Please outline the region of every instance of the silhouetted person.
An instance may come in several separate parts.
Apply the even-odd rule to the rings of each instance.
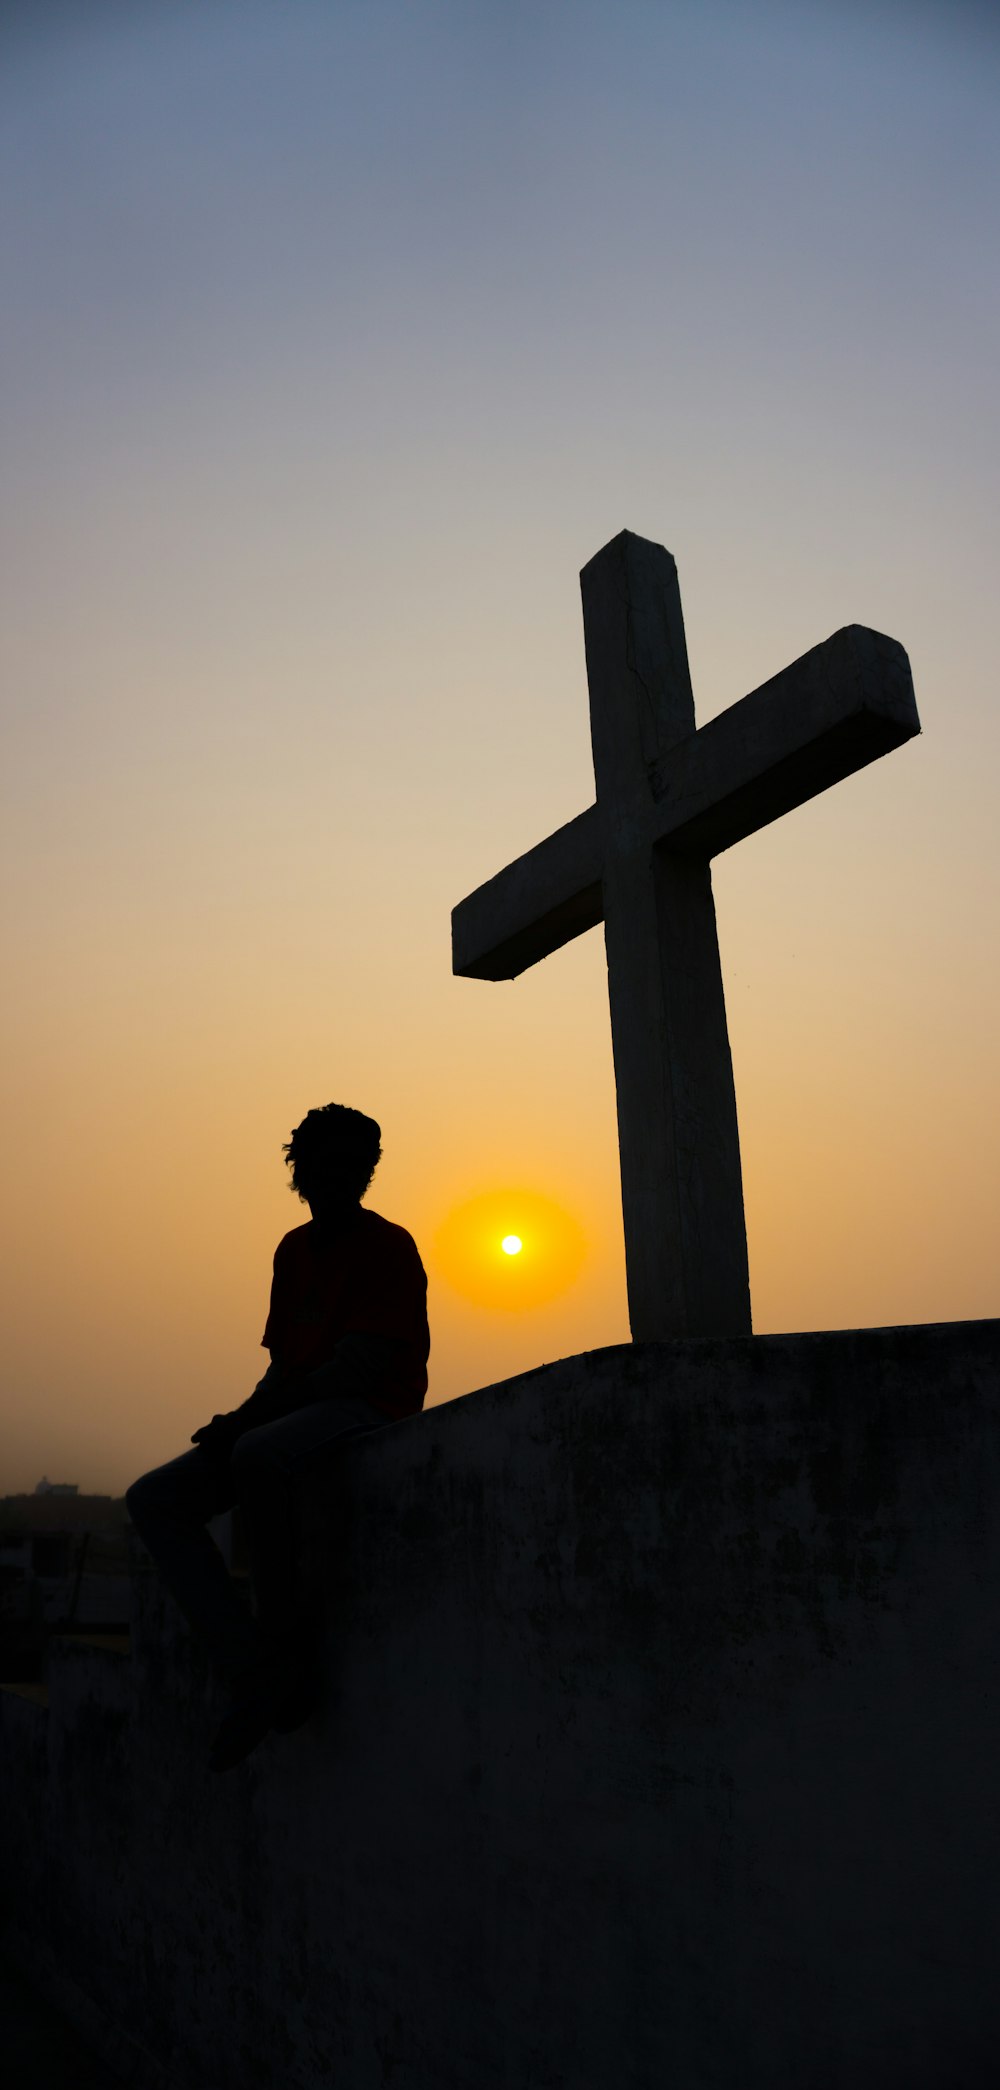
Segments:
[[[262,1341],[272,1360],[252,1395],[239,1407],[194,1431],[196,1447],[134,1482],[125,1496],[132,1521],[193,1628],[205,1639],[231,1685],[231,1699],[212,1748],[210,1767],[222,1771],[243,1759],[272,1727],[288,1732],[309,1717],[317,1697],[313,1637],[296,1577],[296,1481],[318,1452],[343,1436],[419,1411],[426,1391],[429,1346],[425,1274],[412,1237],[360,1204],[381,1155],[380,1130],[374,1120],[342,1105],[310,1110],[284,1149],[291,1171],[291,1187],[310,1206],[311,1220],[287,1233],[276,1248],[269,1313]],[[237,1503],[243,1513],[249,1542],[255,1616],[243,1604],[205,1524]]]

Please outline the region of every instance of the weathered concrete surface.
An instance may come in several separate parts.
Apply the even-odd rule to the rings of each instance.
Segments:
[[[340,2085],[351,2090],[776,2090],[987,2090],[997,2079],[1000,2038],[1000,1816],[995,1799],[1000,1746],[1000,1322],[612,1349],[569,1360],[358,1440],[311,1489],[312,1545],[329,1597],[329,1699],[310,1730],[269,1743],[231,1779],[213,1782],[201,1766],[214,1701],[204,1668],[150,1576],[140,1576],[134,1663],[73,1647],[54,1678],[51,1713],[1,1693],[4,1875],[26,1936],[39,1929],[69,1976],[191,2090]]]
[[[6,2081],[18,2090],[90,2090],[109,2090],[109,2073],[103,2058],[94,2054],[71,2022],[66,2022],[54,2009],[49,2000],[39,1997],[21,1969],[0,1959],[0,2024],[3,2028],[3,2060]]]
[[[630,1323],[635,1340],[750,1334],[751,1316],[737,1115],[711,884],[710,858],[920,732],[907,654],[897,642],[862,626],[847,626],[697,732],[676,563],[664,547],[624,530],[587,564],[581,578],[597,803],[458,904],[453,913],[453,970],[490,980],[512,977],[604,918],[615,1069]]]

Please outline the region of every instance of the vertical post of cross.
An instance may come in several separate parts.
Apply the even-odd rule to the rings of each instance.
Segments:
[[[591,560],[581,575],[594,761],[602,842],[604,913],[617,1100],[630,1319],[634,1339],[750,1333],[750,1298],[736,1105],[709,862],[650,842],[652,802],[670,775],[670,751],[694,732],[694,708],[675,562],[665,548],[624,531]]]

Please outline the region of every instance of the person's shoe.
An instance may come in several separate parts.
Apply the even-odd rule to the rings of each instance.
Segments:
[[[221,1772],[236,1766],[256,1748],[270,1730],[281,1705],[284,1680],[281,1670],[271,1661],[255,1661],[234,1678],[231,1699],[218,1728],[209,1755],[209,1768],[214,1772]]]
[[[275,1704],[272,1724],[276,1732],[283,1734],[293,1732],[307,1721],[320,1703],[321,1693],[317,1630],[299,1617],[268,1620],[262,1634],[265,1662],[274,1687]]]
[[[319,1680],[312,1665],[302,1664],[289,1680],[278,1700],[272,1723],[274,1730],[282,1734],[293,1732],[306,1723],[318,1706],[321,1694]]]
[[[233,1705],[222,1718],[211,1748],[208,1761],[209,1769],[216,1773],[227,1771],[246,1759],[266,1736],[272,1726],[272,1708],[270,1703],[262,1699]]]

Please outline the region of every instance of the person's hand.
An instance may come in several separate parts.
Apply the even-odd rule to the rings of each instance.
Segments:
[[[199,1446],[216,1459],[225,1460],[229,1455],[240,1431],[236,1414],[216,1414],[209,1423],[201,1426],[192,1433],[191,1442]]]

